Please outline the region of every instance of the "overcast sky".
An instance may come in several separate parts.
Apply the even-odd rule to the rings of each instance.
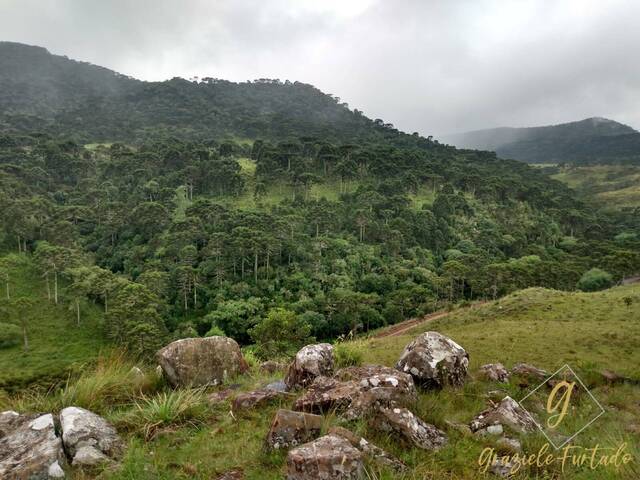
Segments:
[[[554,1],[301,0],[0,0],[0,39],[44,46],[54,53],[98,64],[144,80],[162,80],[173,77],[211,76],[239,81],[264,77],[304,81],[338,97],[374,118],[381,118],[406,131],[429,135],[500,126],[528,126],[566,122],[593,116],[608,117],[640,128],[640,1],[594,0]]]

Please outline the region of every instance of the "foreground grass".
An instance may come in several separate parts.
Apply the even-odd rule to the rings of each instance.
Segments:
[[[34,301],[26,313],[29,350],[25,352],[22,344],[7,348],[0,349],[0,389],[12,390],[36,382],[46,385],[56,380],[64,379],[70,371],[81,369],[83,365],[96,359],[106,347],[102,332],[102,313],[99,308],[93,305],[83,306],[80,326],[76,325],[75,313],[68,308],[68,302],[62,297],[58,305],[54,305],[47,297],[45,282],[34,266],[32,259],[24,255],[11,254],[0,258],[3,264],[9,267],[10,285],[10,295],[12,300],[25,297]],[[4,281],[0,301],[0,310],[4,309],[7,318],[1,321],[18,324],[18,318],[13,318],[8,308],[11,303],[6,299]]]
[[[483,363],[501,361],[509,367],[516,362],[527,361],[549,370],[568,362],[592,387],[592,392],[605,408],[606,414],[576,438],[575,445],[613,447],[625,441],[635,461],[623,469],[603,468],[596,470],[568,465],[563,473],[557,466],[548,469],[526,468],[513,478],[604,480],[640,478],[640,387],[628,384],[606,385],[595,372],[608,368],[638,378],[640,326],[640,286],[627,286],[592,294],[566,293],[540,289],[529,289],[476,309],[453,312],[449,317],[418,327],[408,335],[378,339],[362,339],[340,345],[340,360],[347,363],[360,361],[393,365],[407,342],[424,330],[437,330],[450,336],[465,347],[471,355],[470,377],[463,388],[422,392],[413,410],[426,421],[447,432],[450,443],[438,452],[425,452],[403,443],[398,436],[379,433],[367,419],[343,424],[401,458],[411,469],[404,475],[367,465],[368,478],[413,480],[434,479],[483,479],[477,462],[482,450],[496,445],[495,439],[472,436],[452,424],[468,422],[488,405],[487,392],[498,390],[519,400],[528,392],[513,382],[507,385],[489,383],[475,378],[477,367]],[[46,395],[25,396],[0,399],[0,409],[12,407],[22,411],[37,410],[56,411],[70,404],[90,406],[113,422],[128,440],[128,450],[120,468],[99,473],[74,471],[73,478],[137,479],[210,479],[232,468],[241,468],[248,479],[283,479],[285,453],[265,453],[262,443],[277,407],[291,408],[293,397],[249,412],[231,414],[228,401],[210,407],[205,389],[171,391],[155,374],[151,367],[143,376],[132,375],[128,361],[122,357],[112,357],[64,388]],[[249,373],[232,380],[224,387],[244,391],[262,386],[284,374],[263,375],[254,363]],[[525,452],[536,452],[546,441],[540,433],[520,436]],[[325,419],[324,431],[341,421],[330,413]],[[633,298],[630,307],[623,301],[627,297]]]

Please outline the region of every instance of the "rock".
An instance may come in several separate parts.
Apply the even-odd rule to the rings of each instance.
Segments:
[[[64,476],[61,466],[65,464],[65,458],[61,439],[56,435],[53,416],[49,414],[37,415],[22,415],[12,411],[0,413],[0,479],[16,479],[47,480],[52,472],[51,478],[63,478]]]
[[[351,367],[339,370],[333,378],[321,377],[317,378],[305,394],[296,401],[294,409],[311,412],[322,413],[332,409],[339,411],[342,417],[350,420],[359,418],[374,410],[378,405],[386,406],[393,404],[408,406],[416,402],[417,392],[411,376],[388,367],[376,365],[369,365],[362,367]]]
[[[318,376],[329,376],[333,374],[334,367],[333,346],[326,343],[305,346],[297,353],[294,360],[289,367],[284,381],[289,389],[309,386]]]
[[[94,465],[101,460],[118,458],[122,454],[123,444],[115,428],[104,419],[94,413],[79,407],[67,407],[60,412],[60,421],[62,433],[62,439],[65,450],[72,460],[72,465]]]
[[[513,399],[507,396],[497,405],[480,413],[470,424],[470,427],[473,432],[477,432],[490,426],[498,424],[502,426],[506,425],[519,432],[529,432],[534,431],[537,427],[531,416]]]
[[[237,411],[255,408],[268,403],[276,399],[286,396],[286,393],[273,390],[261,389],[240,394],[233,399],[232,406],[232,410]]]
[[[283,380],[279,380],[268,384],[264,387],[267,390],[272,390],[278,392],[285,392],[287,391],[287,387],[284,381]]]
[[[501,424],[497,424],[493,425],[490,425],[477,431],[476,433],[482,435],[493,435],[498,436],[503,434],[503,428]]]
[[[364,472],[362,453],[341,436],[330,434],[319,438],[314,441],[297,447],[289,451],[287,458],[287,480],[347,480],[363,478]]]
[[[531,381],[538,383],[543,381],[550,375],[546,371],[538,368],[532,365],[524,363],[518,363],[512,367],[511,374],[520,377],[525,381],[520,384],[524,386],[528,386]]]
[[[508,383],[510,376],[509,372],[506,369],[503,364],[499,363],[493,364],[487,364],[480,367],[479,372],[480,376],[490,381],[497,382]]]
[[[345,438],[355,448],[356,448],[366,456],[372,460],[378,463],[398,471],[406,470],[406,465],[394,456],[377,446],[369,442],[362,437],[342,427],[331,427],[329,433]]]
[[[507,437],[502,437],[497,440],[497,445],[503,449],[513,452],[519,452],[523,449],[520,441],[516,439]]]
[[[227,400],[234,392],[232,389],[228,388],[220,391],[211,393],[207,398],[209,405],[213,406],[221,403]]]
[[[48,469],[48,477],[51,478],[55,479],[60,478],[65,478],[65,473],[58,461],[56,461],[50,465]]]
[[[106,463],[110,463],[112,460],[99,450],[93,446],[85,445],[78,448],[73,458],[72,465],[77,466],[77,465],[84,466],[94,466]]]
[[[245,372],[249,368],[237,343],[231,338],[220,336],[213,336],[204,338],[188,338],[174,341],[157,352],[156,357],[167,379],[172,386],[199,386],[218,385],[229,377]]]
[[[375,419],[375,426],[385,431],[393,431],[400,434],[407,440],[418,447],[427,450],[434,450],[439,448],[446,444],[447,440],[446,434],[438,429],[434,426],[423,421],[406,408],[395,407],[389,408],[381,407],[378,414]]]
[[[265,361],[267,362],[264,362],[260,365],[260,369],[262,372],[272,374],[278,371],[284,370],[285,366],[285,365],[275,361]]]
[[[495,475],[500,477],[507,478],[513,475],[513,471],[516,466],[515,462],[506,459],[502,457],[494,459],[491,464],[489,471]]]
[[[245,478],[244,473],[241,469],[232,469],[222,474],[215,479],[218,480],[242,480]]]
[[[469,363],[469,355],[463,348],[452,340],[437,332],[425,332],[419,336],[407,345],[396,365],[396,369],[412,375],[416,384],[420,385],[426,388],[440,388],[446,385],[460,386],[464,383]]]
[[[275,450],[293,447],[310,441],[319,436],[324,417],[317,415],[280,409],[276,413],[266,439],[266,448]]]

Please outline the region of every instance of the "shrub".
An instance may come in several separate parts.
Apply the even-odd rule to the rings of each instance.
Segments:
[[[277,358],[291,355],[298,351],[301,347],[309,343],[313,340],[310,334],[311,328],[302,318],[291,311],[281,308],[276,308],[270,310],[265,319],[252,329],[250,331],[251,336],[256,343],[255,351],[258,356],[262,358]]]
[[[22,338],[22,333],[20,327],[16,325],[12,324],[4,323],[0,323],[0,348],[8,348],[19,344]]]
[[[335,363],[337,368],[343,368],[351,366],[358,366],[362,364],[363,356],[359,348],[352,344],[340,343],[334,346],[334,355]]]
[[[591,292],[605,289],[611,287],[613,282],[612,276],[606,271],[596,268],[592,268],[592,269],[584,273],[577,284],[577,289],[587,292]]]

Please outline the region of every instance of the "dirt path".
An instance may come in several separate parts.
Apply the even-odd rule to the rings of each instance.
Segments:
[[[373,338],[380,338],[398,336],[403,334],[417,326],[426,323],[445,317],[452,312],[444,311],[438,311],[422,317],[411,318],[391,326],[377,333]],[[485,301],[475,303],[465,309],[471,309],[489,303],[486,301]]]

